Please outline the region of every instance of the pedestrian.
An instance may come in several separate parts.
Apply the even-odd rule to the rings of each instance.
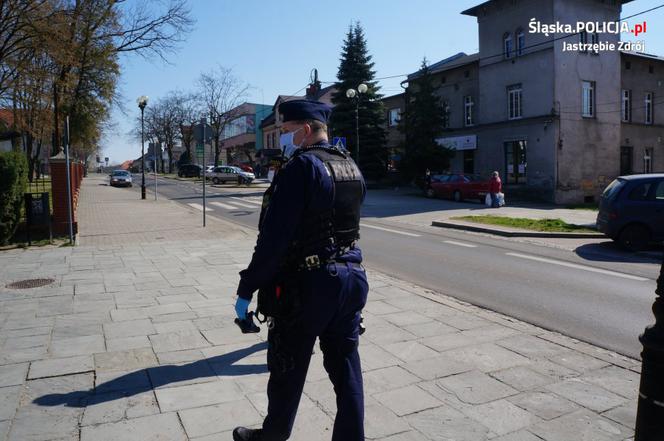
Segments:
[[[364,404],[362,374],[358,349],[360,325],[360,313],[366,302],[369,286],[362,264],[362,253],[358,246],[360,207],[366,193],[365,182],[357,166],[347,154],[329,144],[327,136],[327,122],[332,111],[328,105],[316,101],[295,100],[282,103],[278,110],[283,117],[281,142],[283,150],[293,153],[275,177],[264,198],[264,208],[259,224],[259,235],[250,264],[240,275],[235,311],[240,320],[246,320],[248,308],[254,292],[259,289],[257,313],[270,316],[270,301],[275,305],[269,325],[267,363],[270,374],[267,387],[268,405],[267,414],[260,429],[234,428],[233,441],[286,441],[291,433],[316,338],[320,341],[324,365],[336,393],[337,412],[332,433],[332,441],[364,441]]]
[[[502,191],[502,183],[498,171],[494,171],[491,178],[489,188],[489,192],[491,196],[491,208],[499,208],[500,204],[499,203],[499,195]]]

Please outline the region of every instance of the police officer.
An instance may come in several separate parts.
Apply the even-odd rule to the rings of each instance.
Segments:
[[[360,207],[366,192],[365,184],[358,168],[346,153],[330,146],[327,137],[327,123],[332,109],[324,103],[306,100],[283,102],[278,108],[283,118],[281,142],[285,151],[293,151],[292,156],[275,177],[264,214],[260,222],[257,243],[249,266],[241,272],[235,309],[239,319],[245,319],[254,291],[263,289],[284,274],[288,283],[283,296],[296,292],[296,304],[288,319],[276,319],[268,333],[268,412],[261,429],[236,428],[233,432],[234,441],[286,441],[291,433],[316,338],[319,338],[325,368],[334,387],[338,406],[332,437],[333,441],[364,441],[364,400],[360,358],[358,353],[360,313],[366,302],[368,290],[366,274],[361,264],[362,254],[358,246]]]

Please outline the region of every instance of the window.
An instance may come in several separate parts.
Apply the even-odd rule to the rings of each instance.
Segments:
[[[633,148],[630,146],[622,146],[620,154],[620,175],[629,175],[633,173]]]
[[[657,186],[654,193],[655,200],[659,202],[664,202],[664,180],[657,182],[656,184]]]
[[[643,173],[652,173],[652,159],[653,149],[651,148],[645,148],[644,153],[643,162],[644,166],[643,169]]]
[[[594,32],[596,33],[591,34],[591,43],[592,45],[596,45],[599,44],[599,37],[598,33]],[[599,54],[599,52],[597,48],[591,50],[591,53],[597,55]]]
[[[472,96],[464,96],[464,120],[465,126],[470,126],[474,125],[474,102]]]
[[[638,185],[629,193],[628,198],[630,200],[635,200],[644,201],[648,199],[648,195],[650,191],[652,183],[644,183]]]
[[[517,119],[522,117],[522,88],[520,84],[516,85],[510,86],[508,88],[508,119]]]
[[[591,118],[595,116],[595,82],[583,81],[582,84],[582,116],[585,117]]]
[[[449,102],[446,100],[444,100],[442,105],[443,109],[443,117],[444,115],[443,122],[443,128],[446,129],[450,127],[450,111]]]
[[[588,42],[588,34],[585,30],[579,33],[579,40],[581,44],[582,52],[587,53],[587,48],[586,50],[585,46]]]
[[[510,33],[506,33],[503,37],[503,50],[504,58],[507,59],[511,58],[513,49],[513,43],[512,36]]]
[[[623,89],[622,92],[622,107],[621,105],[622,121],[625,122],[631,122],[631,115],[632,111],[631,104],[631,90],[627,90]]]
[[[645,94],[645,124],[649,125],[653,124],[653,93],[649,92]]]
[[[394,108],[389,110],[388,125],[389,127],[393,127],[397,126],[399,122],[400,112],[400,108]]]
[[[525,44],[525,35],[524,30],[520,29],[516,31],[517,48],[516,52],[517,56],[521,56],[524,54]]]

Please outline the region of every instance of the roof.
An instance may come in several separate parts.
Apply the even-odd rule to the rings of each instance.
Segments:
[[[479,13],[480,9],[481,9],[487,6],[491,3],[495,1],[496,0],[489,0],[480,4],[461,12],[461,14],[466,15],[473,16],[477,17]],[[625,4],[630,2],[634,0],[621,0],[621,4]]]
[[[429,66],[430,74],[438,73],[456,68],[479,61],[479,53],[468,55],[462,52],[461,52],[454,55],[433,64]],[[408,75],[408,80],[413,80],[420,76],[420,70]]]
[[[652,54],[645,53],[632,51],[620,51],[622,56],[623,55],[630,55],[632,56],[644,58],[657,61],[664,61],[664,57]]]
[[[11,109],[0,109],[0,124],[1,122],[3,126],[10,127],[12,126],[14,121],[13,112]]]

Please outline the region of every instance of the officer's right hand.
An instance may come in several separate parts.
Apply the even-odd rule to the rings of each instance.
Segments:
[[[238,297],[238,298],[235,305],[235,309],[237,317],[241,320],[245,320],[246,318],[248,307],[250,303],[250,301],[241,297]]]

